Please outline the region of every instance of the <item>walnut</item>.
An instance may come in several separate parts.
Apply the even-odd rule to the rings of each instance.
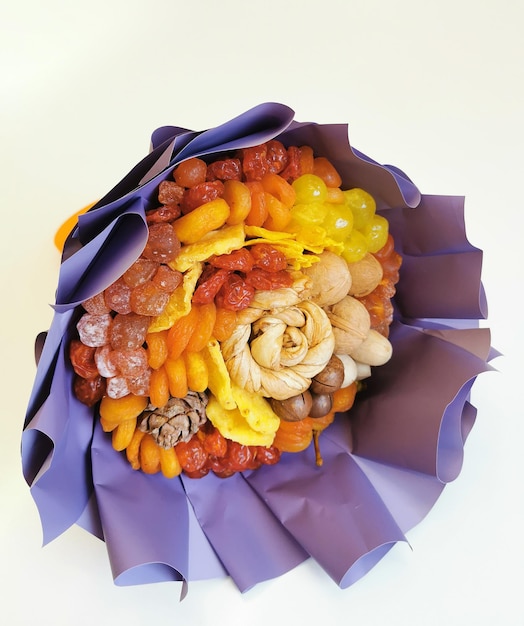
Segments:
[[[382,279],[383,275],[383,268],[379,261],[371,254],[367,253],[360,261],[348,264],[352,279],[352,284],[347,294],[357,297],[362,297],[372,292],[378,285]]]
[[[302,270],[311,281],[311,285],[308,291],[303,295],[322,307],[329,306],[334,304],[342,299],[348,292],[351,287],[351,275],[346,262],[341,256],[329,251],[324,251],[319,255],[319,261],[309,267]]]

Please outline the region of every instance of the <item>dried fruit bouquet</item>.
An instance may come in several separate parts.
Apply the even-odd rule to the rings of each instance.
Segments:
[[[266,103],[219,127],[199,133],[170,126],[154,131],[152,151],[109,194],[77,218],[79,223],[59,243],[63,253],[53,324],[43,343],[23,441],[25,474],[41,511],[47,540],[76,522],[106,540],[116,581],[125,585],[138,581],[197,578],[229,573],[241,589],[287,570],[311,554],[344,587],[355,579],[359,559],[371,564],[431,507],[425,495],[414,518],[399,525],[392,510],[402,510],[382,492],[380,477],[395,467],[420,475],[420,486],[438,496],[438,486],[458,473],[464,425],[473,415],[466,396],[476,375],[488,367],[489,334],[476,328],[463,329],[463,318],[481,318],[480,252],[470,246],[457,222],[463,208],[459,199],[425,196],[396,168],[379,165],[349,146],[346,126],[294,122],[290,108]],[[153,510],[157,541],[147,559],[121,536],[133,537],[143,516]],[[328,485],[368,503],[358,520],[353,507],[341,506]],[[367,529],[365,516],[380,520],[375,536],[363,544],[356,537]],[[71,496],[66,510],[57,511],[52,501],[57,488]],[[327,505],[332,533],[312,532]],[[440,453],[443,432],[454,445],[454,454],[445,458]],[[167,539],[167,520],[175,518],[182,532]],[[332,542],[344,527],[347,541],[334,552]],[[232,533],[245,550],[231,551],[228,538]],[[199,538],[199,556],[190,547],[190,535]],[[428,385],[437,392],[428,404]],[[217,517],[217,505],[230,513]],[[295,507],[307,500],[308,512]],[[323,431],[321,455],[317,439]]]

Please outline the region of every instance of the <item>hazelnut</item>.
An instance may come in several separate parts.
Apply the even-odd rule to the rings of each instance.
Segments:
[[[283,400],[277,400],[273,398],[269,399],[271,407],[277,416],[283,420],[293,422],[299,421],[309,416],[312,405],[312,394],[307,390],[302,393]]]
[[[310,387],[311,391],[317,394],[322,394],[334,392],[341,387],[344,380],[344,365],[339,357],[333,355],[323,370],[313,377]]]
[[[332,394],[328,393],[321,394],[311,393],[312,401],[312,405],[309,413],[309,417],[314,418],[318,418],[323,417],[329,413],[332,409],[333,403],[333,399]]]

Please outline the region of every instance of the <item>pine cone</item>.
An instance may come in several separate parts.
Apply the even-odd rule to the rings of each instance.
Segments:
[[[141,431],[151,434],[159,445],[167,449],[171,448],[181,441],[188,441],[207,419],[205,410],[208,398],[206,394],[190,391],[184,398],[170,398],[167,404],[163,407],[158,408],[150,403],[143,413],[139,425]]]

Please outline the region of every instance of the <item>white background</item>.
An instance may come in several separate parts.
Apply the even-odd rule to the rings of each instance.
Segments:
[[[396,0],[295,0],[240,1],[92,0],[88,3],[52,0],[2,1],[0,19],[1,205],[1,327],[0,582],[3,614],[10,625],[126,624],[267,625],[292,621],[297,624],[416,625],[524,625],[522,585],[524,553],[522,357],[523,142],[524,86],[523,11],[521,0]],[[52,241],[57,226],[73,212],[104,194],[148,151],[151,130],[168,123],[199,130],[221,123],[252,106],[269,99],[290,105],[299,121],[350,122],[351,143],[380,162],[392,163],[406,171],[424,193],[465,195],[469,241],[485,251],[483,277],[489,301],[493,345],[505,355],[493,362],[499,371],[482,375],[474,386],[473,403],[479,407],[477,422],[467,443],[463,473],[450,485],[426,519],[408,535],[412,547],[398,546],[360,582],[342,591],[311,560],[288,574],[241,595],[228,578],[190,584],[188,597],[180,604],[178,583],[122,588],[113,585],[104,544],[76,526],[42,549],[39,515],[21,475],[19,444],[21,427],[34,375],[33,339],[49,325],[60,259]]]

